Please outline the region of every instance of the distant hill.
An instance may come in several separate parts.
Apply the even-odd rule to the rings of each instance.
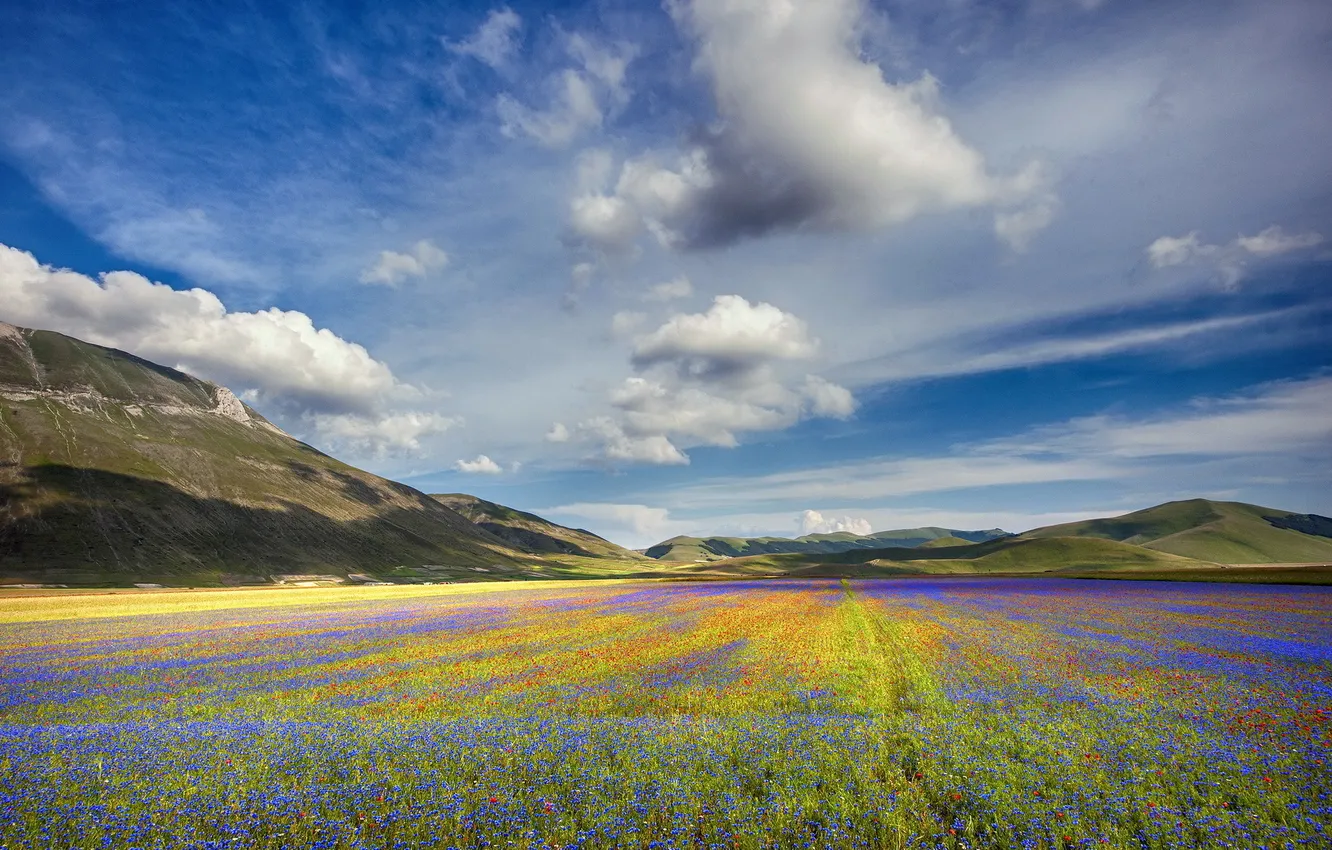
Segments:
[[[718,576],[857,576],[1069,573],[1174,571],[1215,568],[1216,564],[1160,552],[1121,542],[1086,538],[1029,538],[1007,537],[982,543],[953,546],[903,548],[899,547],[828,554],[775,554],[750,556],[681,568],[685,571]]]
[[[1119,541],[1173,554],[1221,563],[1283,563],[1332,562],[1332,519],[1242,503],[1193,499],[1167,503],[1117,517],[1056,525],[1025,532],[1022,538],[1077,537]]]
[[[937,538],[921,544],[916,548],[923,548],[927,549],[973,545],[978,545],[973,541],[967,540],[959,537],[950,535],[946,537]]]
[[[145,581],[199,585],[267,580],[276,574],[366,575],[401,578],[525,577],[538,562],[424,493],[349,466],[285,434],[221,387],[120,351],[86,343],[60,334],[0,324],[0,580],[100,585]]]
[[[762,554],[832,554],[856,550],[871,550],[890,547],[916,547],[938,539],[952,537],[968,542],[982,542],[1008,536],[1008,532],[998,529],[971,531],[933,527],[891,530],[860,536],[845,532],[808,535],[793,539],[777,537],[746,538],[718,537],[703,538],[678,536],[646,549],[645,554],[652,558],[664,561],[687,562],[711,561]]]
[[[537,515],[521,511],[465,494],[431,494],[432,498],[467,518],[483,530],[506,542],[512,548],[531,554],[558,554],[621,559],[619,560],[651,563],[643,555],[616,545],[587,530],[570,528],[556,524]]]

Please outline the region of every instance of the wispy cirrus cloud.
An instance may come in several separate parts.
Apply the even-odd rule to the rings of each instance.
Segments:
[[[1260,386],[1233,395],[1195,399],[1182,409],[1134,418],[1109,415],[1085,417],[1040,427],[1015,435],[956,447],[948,454],[918,457],[879,458],[764,475],[703,481],[662,493],[659,499],[669,507],[722,508],[728,505],[815,502],[843,504],[985,488],[1141,477],[1143,462],[1170,461],[1177,466],[1219,457],[1249,457],[1260,467],[1268,456],[1300,454],[1318,457],[1332,441],[1332,378],[1315,377]]]

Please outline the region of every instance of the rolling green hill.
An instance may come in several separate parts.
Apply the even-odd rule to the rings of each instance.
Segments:
[[[133,356],[52,333],[0,324],[0,581],[116,586],[139,581],[198,585],[265,581],[278,574],[363,575],[416,580],[523,577],[541,560],[521,553],[424,493],[346,465],[285,434],[223,388]]]
[[[918,548],[930,549],[935,548],[975,545],[974,542],[954,536],[950,536],[938,538],[919,544]]]
[[[1001,529],[970,531],[932,527],[883,531],[864,536],[844,532],[808,535],[794,539],[777,537],[744,538],[726,537],[703,538],[679,536],[650,547],[644,552],[651,558],[666,561],[694,563],[765,554],[795,553],[804,554],[832,554],[857,550],[870,550],[889,547],[914,547],[942,538],[956,538],[966,542],[981,542],[1007,536]]]
[[[683,569],[715,575],[838,576],[1061,573],[1163,571],[1215,568],[1214,564],[1115,541],[1086,538],[1006,538],[981,543],[939,547],[893,548],[826,554],[775,554],[751,556],[698,565]]]
[[[1022,538],[1075,537],[1120,541],[1163,552],[1220,563],[1285,563],[1332,562],[1332,520],[1242,503],[1194,499],[1167,503],[1117,517],[1056,525],[1025,532]]]
[[[480,528],[505,542],[514,549],[531,554],[551,554],[618,559],[624,561],[652,563],[645,556],[614,544],[587,530],[570,528],[559,525],[534,514],[521,511],[465,494],[431,494],[432,498],[470,520]]]

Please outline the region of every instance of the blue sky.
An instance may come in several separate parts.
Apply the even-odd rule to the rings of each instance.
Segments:
[[[917,526],[1024,528],[1201,495],[1332,514],[1332,164],[1330,9],[1325,2],[857,2],[850,0],[675,0],[654,4],[7,4],[0,50],[0,319],[114,345],[225,384],[291,433],[350,462],[430,491],[469,491],[640,547],[678,533],[756,534]]]

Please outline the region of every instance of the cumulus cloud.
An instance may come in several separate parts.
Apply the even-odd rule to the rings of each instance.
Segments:
[[[476,474],[497,475],[502,474],[503,470],[494,460],[483,454],[479,454],[476,458],[469,460],[459,459],[452,467],[457,471],[469,474]]]
[[[406,253],[382,250],[376,262],[362,271],[359,279],[361,283],[384,285],[394,287],[409,277],[424,277],[430,272],[445,268],[449,259],[447,253],[440,249],[428,240],[420,240]]]
[[[544,86],[548,101],[544,107],[532,107],[507,94],[500,95],[496,102],[502,132],[509,137],[526,136],[547,147],[564,147],[587,131],[601,126],[608,115],[623,108],[630,98],[625,78],[627,67],[637,53],[632,46],[621,44],[612,48],[601,46],[584,36],[576,34],[568,39],[567,50],[577,66],[564,69],[548,78]]]
[[[473,58],[493,68],[504,67],[516,52],[519,45],[518,34],[522,21],[520,16],[505,6],[491,11],[475,33],[461,43],[452,43],[445,39],[444,44],[452,53]]]
[[[809,417],[846,418],[856,410],[851,391],[817,376],[805,375],[802,382],[782,372],[784,363],[811,359],[819,348],[804,321],[768,303],[754,304],[737,295],[723,295],[705,313],[676,313],[652,331],[636,336],[630,364],[640,373],[626,378],[607,394],[614,416],[596,416],[579,424],[578,437],[601,444],[601,455],[606,459],[637,463],[684,464],[689,460],[682,448],[699,445],[735,447],[741,433],[783,430]]]
[[[855,518],[850,516],[834,517],[824,517],[820,512],[813,510],[805,510],[800,516],[798,520],[801,535],[847,532],[860,536],[868,536],[873,530],[870,522],[863,518]]]
[[[768,303],[752,304],[739,295],[716,296],[711,308],[703,313],[675,315],[654,331],[638,339],[633,354],[633,363],[640,368],[662,363],[672,363],[683,373],[699,377],[716,377],[749,370],[766,361],[777,359],[803,359],[812,356],[818,348],[818,341],[810,337],[807,325],[803,320]]]
[[[872,228],[901,222],[930,211],[991,205],[1003,207],[1026,204],[1037,191],[1045,191],[1038,202],[996,220],[996,231],[1011,243],[1022,247],[1053,218],[1056,207],[1036,168],[1009,179],[991,177],[980,154],[961,140],[939,107],[939,84],[929,73],[912,81],[892,82],[858,48],[866,10],[861,0],[794,0],[775,4],[746,0],[687,0],[669,5],[677,24],[696,43],[695,69],[709,81],[720,122],[696,134],[688,148],[673,156],[647,154],[625,161],[613,192],[603,195],[629,202],[661,243],[677,248],[704,248],[784,229],[840,230]],[[573,223],[588,245],[603,247],[605,234]]]
[[[636,242],[642,227],[642,220],[637,210],[622,198],[597,194],[588,194],[575,197],[570,204],[570,227],[579,238],[596,246],[600,255],[617,258],[633,255],[636,249]]]
[[[553,443],[561,443],[568,442],[571,435],[569,429],[562,423],[555,421],[545,436],[545,441]]]
[[[652,286],[643,297],[645,301],[664,302],[690,297],[693,293],[693,287],[689,277],[681,276]]]
[[[129,271],[108,272],[95,279],[73,271],[42,265],[32,254],[0,244],[0,318],[18,325],[58,331],[93,343],[118,348],[229,387],[248,400],[285,416],[290,427],[306,427],[343,448],[375,455],[416,452],[420,437],[456,426],[461,420],[426,413],[394,412],[393,406],[421,399],[422,391],[399,381],[387,365],[373,358],[364,347],[316,326],[305,313],[272,309],[249,312],[230,312],[214,294],[200,288],[178,291]]]
[[[462,417],[450,417],[432,413],[405,412],[378,416],[368,416],[356,414],[311,414],[307,417],[322,441],[336,448],[359,456],[381,458],[398,455],[416,455],[422,452],[421,437],[440,434],[463,423]]]
[[[807,377],[801,391],[810,404],[810,411],[814,416],[844,419],[852,415],[857,408],[857,404],[851,392],[846,388],[828,381],[818,376],[811,375]]]
[[[1252,236],[1241,235],[1226,245],[1203,243],[1199,230],[1177,237],[1163,236],[1153,241],[1146,249],[1148,260],[1157,269],[1187,265],[1203,265],[1211,268],[1227,286],[1234,286],[1243,278],[1251,261],[1256,258],[1261,260],[1317,246],[1322,243],[1323,237],[1317,233],[1288,234],[1280,226],[1274,225]]]
[[[594,417],[579,423],[578,429],[580,436],[601,442],[603,456],[609,460],[656,465],[687,465],[690,459],[665,436],[661,434],[629,435],[624,427],[610,417]]]

